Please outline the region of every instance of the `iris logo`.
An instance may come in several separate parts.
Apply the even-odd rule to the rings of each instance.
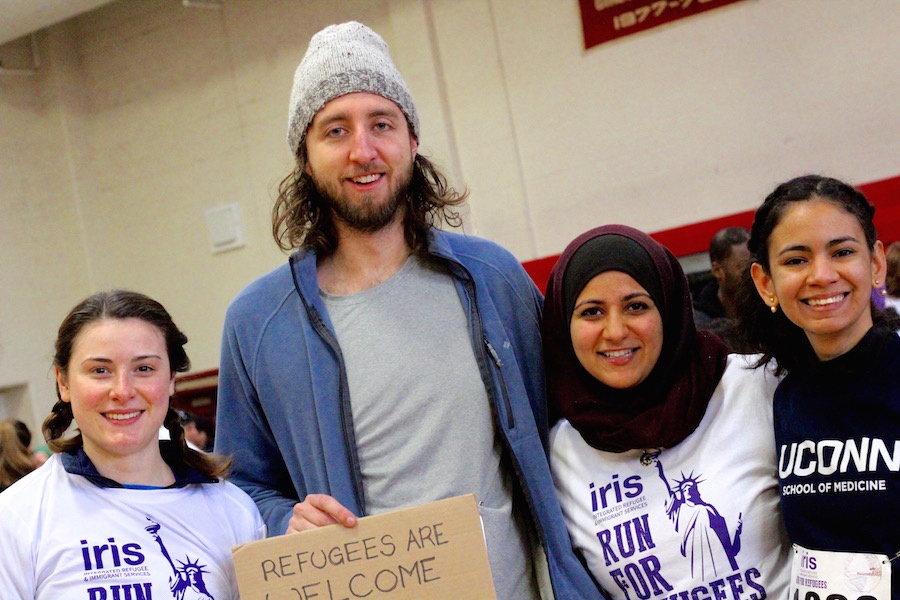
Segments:
[[[106,544],[89,546],[87,540],[80,541],[85,571],[98,570],[124,566],[134,566],[142,564],[145,559],[140,545],[136,543],[127,543],[120,547],[116,543],[115,538],[109,537]]]
[[[610,483],[604,485],[600,487],[596,487],[594,482],[589,483],[592,511],[594,512],[622,502],[627,498],[633,498],[643,493],[643,487],[640,481],[640,476],[631,476],[620,482],[618,474],[614,474]]]

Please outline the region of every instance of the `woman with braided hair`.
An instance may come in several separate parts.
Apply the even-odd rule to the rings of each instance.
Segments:
[[[900,338],[896,333],[900,323],[896,312],[877,309],[872,295],[882,288],[886,273],[885,251],[874,226],[875,209],[862,193],[843,181],[819,175],[804,175],[779,184],[756,211],[748,246],[752,255],[751,276],[745,280],[738,328],[748,344],[763,354],[758,364],[775,364],[784,377],[774,395],[774,422],[779,461],[781,503],[788,534],[796,546],[791,597],[866,597],[900,600],[900,580],[895,558],[900,554],[900,521],[897,517],[900,491]]]
[[[179,598],[202,581],[202,598],[237,600],[238,594],[231,549],[235,545],[263,538],[266,529],[251,498],[223,478],[230,460],[187,448],[177,413],[170,406],[176,373],[188,370],[191,364],[184,349],[187,339],[161,304],[139,293],[117,290],[94,294],[77,305],[60,325],[54,360],[58,400],[44,424],[44,434],[55,454],[42,466],[0,496],[0,598],[7,600],[56,600],[60,598]],[[173,564],[167,552],[185,559],[180,572]],[[158,440],[159,428],[165,424],[172,440]]]

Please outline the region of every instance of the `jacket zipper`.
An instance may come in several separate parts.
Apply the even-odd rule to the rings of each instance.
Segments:
[[[490,356],[493,360],[497,368],[497,373],[499,380],[503,401],[507,416],[507,425],[509,429],[515,428],[515,421],[510,400],[507,391],[503,372],[502,368],[503,364],[499,356],[485,335],[483,339],[484,344]]]
[[[483,347],[478,353],[479,365],[486,364],[485,359],[489,356],[495,365],[503,404],[507,417],[507,429],[515,429],[515,421],[502,370],[502,362],[495,350],[486,337],[480,313],[478,309],[476,291],[473,278],[466,268],[461,263],[453,263],[465,273],[466,277],[463,283],[469,297],[470,305],[469,311],[472,321],[472,337],[479,335],[482,337]],[[485,386],[492,403],[496,403],[496,394],[494,382],[489,371],[481,376],[488,375]],[[475,348],[480,346],[473,344]]]
[[[532,491],[526,483],[526,478],[516,455],[507,436],[502,430],[499,434],[508,454],[512,467],[513,475],[516,481],[528,508],[528,515],[536,533],[539,543],[543,547],[547,563],[548,572],[552,571],[549,545],[543,525],[538,517]],[[489,341],[484,333],[475,295],[475,288],[472,277],[464,266],[458,263],[454,263],[466,273],[467,279],[464,283],[472,305],[470,312],[473,316],[474,332],[481,332],[484,348],[495,364],[499,381],[501,385],[503,403],[507,413],[507,424],[509,429],[515,429],[515,420],[511,405],[502,370],[503,363],[493,346]],[[554,595],[558,595],[557,582],[551,577],[551,588]],[[490,380],[489,398],[496,398],[496,394],[493,390],[493,380]],[[484,352],[480,351],[480,359],[484,359]],[[497,404],[492,400],[492,406]]]
[[[515,419],[502,370],[503,362],[484,333],[480,313],[477,307],[476,292],[473,277],[462,264],[441,256],[451,266],[459,269],[465,274],[466,278],[459,278],[469,296],[471,307],[469,312],[472,316],[472,336],[481,334],[483,347],[475,346],[477,348],[476,357],[480,370],[485,361],[485,349],[496,367],[498,378],[502,391],[502,398],[507,414],[507,425],[510,430],[515,428]],[[512,466],[513,476],[527,505],[530,520],[533,524],[539,542],[544,550],[548,571],[552,571],[549,545],[543,525],[539,519],[531,489],[527,485],[524,473],[506,433],[501,430],[498,434],[507,451]],[[487,389],[490,402],[499,420],[499,409],[497,405],[493,379],[489,376],[486,384],[491,385]],[[557,583],[551,576],[551,587],[553,594],[558,596]]]
[[[346,377],[346,370],[338,342],[316,309],[308,302],[301,291],[300,284],[294,269],[295,265],[295,256],[291,255],[289,260],[294,286],[315,330],[334,352],[338,362],[340,378],[339,400],[346,450],[351,463],[351,470],[353,474],[356,499],[360,512],[360,517],[366,515],[366,502],[354,431],[352,425],[352,414],[348,398],[349,386]]]

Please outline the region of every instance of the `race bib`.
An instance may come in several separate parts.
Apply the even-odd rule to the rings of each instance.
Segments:
[[[810,550],[794,543],[789,600],[891,600],[891,563],[886,555]]]

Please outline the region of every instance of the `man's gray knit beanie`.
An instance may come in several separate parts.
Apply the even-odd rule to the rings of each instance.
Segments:
[[[331,99],[353,92],[366,92],[380,95],[395,102],[406,116],[413,135],[419,137],[419,121],[409,90],[392,60],[386,43],[378,34],[363,24],[356,22],[349,22],[341,24],[328,26],[313,36],[306,53],[296,71],[290,99],[288,143],[295,156],[314,117]]]

